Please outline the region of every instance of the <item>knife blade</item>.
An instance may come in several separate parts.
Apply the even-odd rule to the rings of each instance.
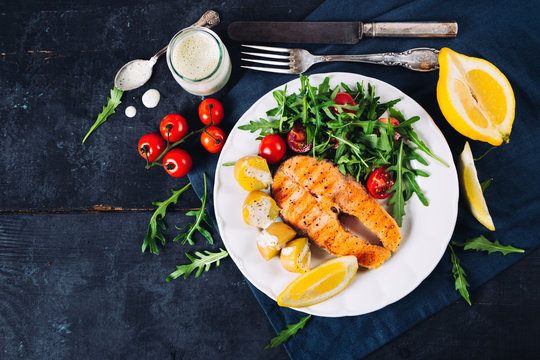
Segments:
[[[331,44],[356,44],[364,37],[456,37],[458,30],[457,22],[371,22],[367,23],[357,22],[272,22],[238,21],[231,23],[228,27],[228,34],[231,39],[239,41],[262,42],[308,43]]]

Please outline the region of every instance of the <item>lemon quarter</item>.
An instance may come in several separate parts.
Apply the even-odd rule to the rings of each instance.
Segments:
[[[491,63],[485,60],[460,54],[448,48],[441,48],[439,55],[439,78],[437,86],[437,99],[442,113],[451,126],[465,136],[475,140],[484,141],[496,146],[500,145],[504,142],[508,142],[515,114],[515,99],[511,85],[503,73]]]
[[[304,307],[319,303],[328,299],[334,296],[346,288],[357,272],[358,266],[357,258],[353,255],[349,256],[338,257],[327,261],[307,272],[301,275],[288,285],[286,289],[278,296],[277,301],[278,305],[289,307]]]
[[[464,149],[460,156],[459,169],[460,167],[460,175],[462,184],[468,204],[473,215],[477,220],[490,230],[494,231],[495,229],[493,221],[489,213],[488,209],[477,174],[471,149],[468,142],[466,142]]]

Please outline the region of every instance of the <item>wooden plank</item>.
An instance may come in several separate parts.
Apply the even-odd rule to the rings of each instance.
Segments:
[[[262,350],[275,334],[240,273],[230,258],[223,259],[220,266],[202,274],[199,278],[178,279],[169,283],[163,280],[178,265],[188,263],[184,253],[208,249],[216,252],[219,246],[211,246],[201,237],[196,238],[197,246],[168,243],[158,256],[140,253],[140,246],[150,215],[146,213],[98,213],[93,214],[17,215],[0,215],[0,345],[0,352],[9,357],[60,359],[132,358],[139,356],[150,359],[218,358],[273,359],[286,357],[283,348],[267,351]],[[186,221],[185,215],[176,213],[167,216],[169,239],[177,232],[172,225]]]
[[[222,36],[233,58],[233,64],[239,63],[239,45],[226,39],[226,25],[233,20],[302,19],[321,2],[278,1],[271,4],[258,1],[226,1],[219,4],[206,0],[196,2],[162,1],[150,4],[146,1],[122,2],[94,2],[57,0],[52,2],[32,1],[23,3],[11,3],[2,10],[0,25],[0,129],[0,143],[10,151],[0,151],[0,209],[79,208],[102,204],[129,208],[148,207],[171,189],[178,189],[187,181],[172,179],[160,168],[144,169],[144,160],[137,154],[137,142],[142,135],[157,131],[160,120],[169,113],[182,113],[188,120],[191,129],[196,129],[202,125],[198,119],[197,108],[202,98],[185,93],[173,79],[163,58],[156,64],[153,76],[147,86],[125,94],[122,103],[113,116],[82,144],[82,139],[105,104],[115,73],[124,63],[135,58],[148,58],[164,46],[177,31],[198,19],[205,10],[213,8],[221,14],[222,22],[215,30]],[[149,88],[157,88],[163,94],[159,106],[148,110],[141,103],[141,95]],[[123,114],[127,105],[134,105],[138,112],[131,120]],[[195,138],[187,147],[191,152],[205,152]],[[242,75],[235,65],[231,85]],[[230,119],[227,131],[237,119]]]

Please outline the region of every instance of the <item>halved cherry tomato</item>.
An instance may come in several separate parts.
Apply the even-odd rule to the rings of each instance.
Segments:
[[[292,128],[287,135],[287,144],[291,150],[297,153],[305,153],[311,150],[312,146],[312,142],[308,143],[306,128],[300,123],[296,123]]]
[[[369,191],[372,196],[378,199],[385,199],[392,194],[387,191],[394,185],[395,182],[390,173],[384,168],[378,168],[371,173],[367,181],[367,187]]]
[[[145,134],[139,141],[138,144],[138,148],[139,154],[150,162],[152,162],[158,158],[162,154],[165,149],[167,145],[165,140],[159,134],[155,133]]]
[[[285,142],[281,136],[275,134],[271,134],[264,137],[261,141],[259,148],[259,156],[260,156],[266,159],[268,163],[273,164],[279,162],[284,156],[286,152],[286,146]]]
[[[210,126],[202,133],[200,138],[203,146],[208,152],[212,153],[216,153],[220,152],[224,145],[225,144],[226,136],[225,132],[220,128],[216,126]]]
[[[334,100],[335,104],[340,105],[356,105],[356,103],[351,95],[347,93],[341,92],[336,95],[336,96]],[[352,113],[356,113],[356,111],[348,109],[341,109],[345,112]],[[330,110],[335,113],[339,112],[337,108],[333,107],[330,107]]]
[[[395,119],[397,118],[390,117],[390,121],[392,126],[396,126],[400,124],[399,120]],[[395,130],[394,136],[394,140],[397,141],[403,135]],[[386,124],[388,123],[388,118],[379,118],[378,120]]]
[[[163,118],[160,124],[160,132],[163,138],[167,140],[171,143],[177,142],[186,136],[188,132],[188,125],[186,119],[182,116],[178,114],[169,114]]]
[[[211,124],[215,125],[219,124],[223,119],[224,115],[224,109],[222,104],[218,100],[209,98],[202,101],[200,105],[198,110],[200,119],[203,124],[207,125]]]
[[[163,163],[165,171],[170,175],[174,177],[182,177],[188,174],[192,167],[192,159],[188,152],[182,149],[174,148],[166,153],[163,159]]]

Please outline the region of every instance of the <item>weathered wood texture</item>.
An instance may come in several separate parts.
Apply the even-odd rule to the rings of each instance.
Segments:
[[[116,69],[132,58],[148,58],[168,42],[173,33],[195,21],[207,8],[219,11],[223,22],[215,31],[224,36],[227,23],[236,20],[301,20],[322,1],[267,0],[194,1],[107,1],[101,0],[1,1],[0,6],[0,255],[0,359],[285,359],[283,347],[265,352],[263,348],[275,333],[231,259],[223,260],[220,268],[190,279],[164,283],[164,278],[179,264],[186,263],[183,252],[213,248],[200,237],[195,247],[168,244],[159,256],[140,255],[140,247],[150,215],[151,202],[167,198],[170,188],[179,189],[187,180],[173,180],[156,168],[146,171],[135,145],[144,133],[156,131],[160,119],[169,112],[179,112],[187,116],[192,127],[198,126],[195,110],[200,98],[184,93],[172,79],[163,60],[158,63],[147,87],[128,93],[116,113],[82,145],[81,140],[106,101]],[[536,343],[538,334],[540,249],[470,295],[475,303],[471,308],[461,301],[430,318],[367,358],[371,359],[451,359],[460,358],[505,359],[538,353]],[[139,97],[151,86],[160,89],[163,98],[156,109],[145,109]],[[169,235],[189,220],[180,210],[168,215]],[[192,190],[183,195],[178,207],[186,209],[201,205]],[[122,113],[127,105],[137,106],[137,117],[128,120]],[[225,39],[234,61],[238,60],[238,45]],[[231,84],[242,74],[235,67]],[[191,151],[203,151],[195,140]]]

